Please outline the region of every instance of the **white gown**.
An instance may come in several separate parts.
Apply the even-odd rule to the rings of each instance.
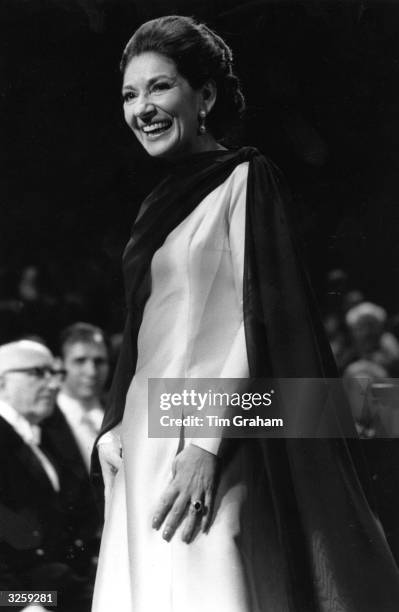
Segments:
[[[228,179],[206,197],[197,207],[167,238],[164,244],[154,255],[151,266],[152,292],[146,304],[138,338],[138,356],[137,369],[128,391],[122,425],[123,467],[116,476],[109,513],[104,528],[92,612],[286,612],[288,608],[282,580],[283,565],[272,508],[256,441],[249,440],[238,445],[230,457],[222,459],[221,478],[217,491],[213,524],[207,534],[200,533],[189,546],[182,541],[179,529],[168,544],[151,526],[154,510],[171,477],[171,466],[180,441],[172,438],[149,438],[147,428],[147,378],[246,378],[248,374],[242,307],[246,188],[248,162],[236,167]],[[193,442],[212,452],[217,450],[218,440],[197,438]]]

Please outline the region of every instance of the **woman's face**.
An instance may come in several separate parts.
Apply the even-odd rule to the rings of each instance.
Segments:
[[[208,139],[198,134],[198,116],[201,109],[208,111],[212,96],[205,87],[195,91],[185,78],[180,75],[174,62],[166,56],[153,52],[146,52],[132,58],[126,68],[123,81],[122,94],[125,120],[147,152],[152,156],[173,159],[188,154],[206,150]]]

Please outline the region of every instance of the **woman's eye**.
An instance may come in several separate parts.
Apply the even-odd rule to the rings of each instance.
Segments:
[[[151,91],[160,92],[170,89],[170,84],[166,82],[159,82],[155,84],[154,84]]]
[[[122,99],[124,103],[128,103],[134,100],[136,96],[135,92],[131,91],[127,91],[122,94]]]

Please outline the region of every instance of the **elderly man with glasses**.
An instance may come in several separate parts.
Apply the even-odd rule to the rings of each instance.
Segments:
[[[57,442],[43,425],[53,412],[56,394],[62,381],[63,373],[54,367],[54,359],[50,351],[40,343],[22,340],[0,346],[0,591],[28,591],[32,594],[42,591],[58,591],[58,612],[87,612],[90,606],[93,565],[87,555],[90,545],[79,530],[81,517],[76,511],[78,504],[74,498],[82,495],[82,484],[78,466],[66,460],[65,449],[57,448]],[[28,611],[52,609],[53,601],[30,596],[19,597],[20,609]],[[85,504],[85,513],[89,510],[91,515],[85,518],[93,523],[97,520],[93,503],[90,509]]]

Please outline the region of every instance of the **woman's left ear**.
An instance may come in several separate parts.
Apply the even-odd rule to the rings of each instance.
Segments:
[[[207,115],[212,109],[216,101],[217,93],[216,83],[212,80],[208,80],[201,88],[202,103],[202,107],[206,112]]]

